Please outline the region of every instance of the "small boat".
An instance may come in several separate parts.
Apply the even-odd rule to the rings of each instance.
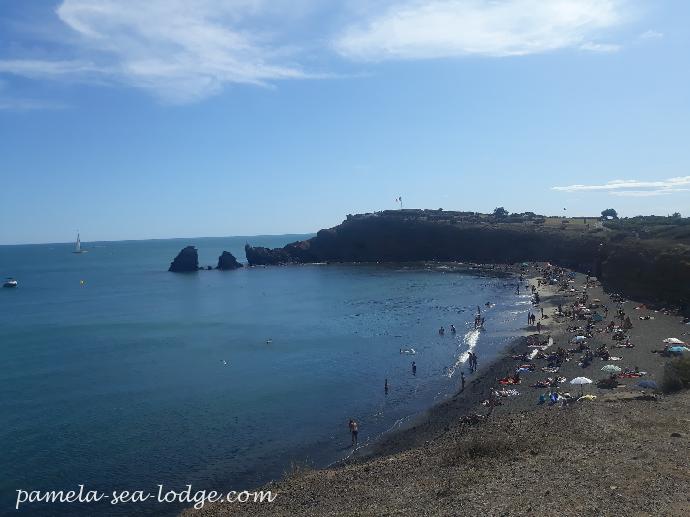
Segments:
[[[8,288],[14,288],[18,287],[18,281],[13,278],[7,278],[3,285],[3,287]]]
[[[75,244],[75,250],[72,252],[78,254],[87,252],[85,251],[87,250],[82,250],[81,247],[80,236],[78,232],[77,238]]]

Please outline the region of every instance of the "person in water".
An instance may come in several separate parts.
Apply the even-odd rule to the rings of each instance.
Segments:
[[[438,332],[439,332],[439,335],[443,335],[445,334],[445,330],[443,326],[441,326]]]
[[[413,360],[412,365],[412,372],[415,377],[416,375],[417,367],[415,362]]]
[[[455,326],[454,328],[454,324],[451,324],[450,326],[450,330],[452,334],[455,334],[457,332]]]
[[[350,418],[349,427],[351,433],[352,443],[352,447],[356,447],[358,443],[358,424],[355,420],[351,419]]]
[[[385,379],[384,390],[385,394],[388,394],[389,389],[388,382],[387,378]]]
[[[461,372],[461,390],[464,391],[465,387],[465,379],[464,372]]]

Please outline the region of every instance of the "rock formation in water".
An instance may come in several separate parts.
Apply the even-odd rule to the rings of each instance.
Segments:
[[[219,270],[232,270],[237,269],[243,267],[241,263],[238,262],[232,253],[225,251],[224,250],[220,256],[219,256],[217,268]]]
[[[277,249],[246,246],[245,251],[249,265],[269,265],[320,262],[397,262],[420,261],[466,261],[486,263],[512,263],[526,261],[546,261],[598,276],[607,288],[644,301],[666,302],[690,309],[690,240],[683,229],[672,237],[657,239],[652,231],[650,237],[640,237],[640,232],[612,229],[603,225],[595,218],[568,220],[557,217],[547,218],[528,213],[499,218],[491,215],[466,212],[446,212],[439,210],[398,210],[352,216],[336,227],[319,231],[315,237]]]
[[[197,249],[193,246],[187,246],[181,250],[170,265],[169,271],[174,272],[193,272],[199,270]]]

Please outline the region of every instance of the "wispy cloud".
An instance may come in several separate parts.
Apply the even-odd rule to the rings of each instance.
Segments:
[[[218,92],[225,85],[235,83],[265,85],[275,80],[317,77],[306,73],[298,65],[290,63],[291,49],[273,43],[271,34],[249,29],[243,25],[249,19],[285,12],[286,2],[282,0],[235,0],[231,1],[209,0],[148,0],[144,2],[120,0],[64,0],[56,10],[56,14],[72,33],[70,39],[73,54],[88,57],[68,60],[26,59],[0,59],[0,72],[36,79],[119,82],[148,90],[167,102],[182,103],[193,101]]]
[[[625,19],[623,12],[624,0],[502,0],[497,1],[475,0],[434,0],[426,2],[412,1],[391,5],[384,14],[374,13],[359,23],[348,27],[335,43],[335,47],[344,57],[367,61],[452,57],[465,55],[506,56],[533,54],[565,48],[579,48],[584,50],[611,51],[614,45],[597,43],[593,40],[604,30],[619,26]]]
[[[658,181],[620,180],[614,180],[603,184],[595,185],[588,185],[578,184],[566,186],[560,186],[552,187],[553,190],[567,192],[590,192],[594,191],[605,192],[616,196],[639,197],[643,197],[663,195],[679,192],[690,191],[690,176],[676,177]]]
[[[313,57],[335,50],[339,55],[354,61],[375,61],[387,59],[421,59],[469,55],[488,56],[516,56],[568,48],[601,53],[618,51],[621,47],[611,40],[611,31],[627,21],[629,0],[354,0],[328,3],[313,0],[62,0],[54,14],[63,31],[51,30],[52,43],[41,52],[38,44],[32,47],[32,54],[0,58],[0,74],[12,74],[39,80],[49,80],[115,83],[140,88],[170,103],[185,103],[209,97],[231,84],[272,85],[277,81],[340,76],[307,71],[299,62],[320,62]]]
[[[585,50],[595,52],[608,53],[617,52],[621,50],[622,46],[617,44],[607,44],[590,42],[586,42],[579,47],[581,50]]]
[[[145,2],[131,2],[115,0],[65,0],[56,11],[60,19],[81,36],[83,45],[110,63],[110,69],[124,82],[150,90],[165,100],[172,102],[187,102],[218,92],[224,84],[235,83],[263,85],[272,80],[305,78],[309,75],[295,65],[284,64],[285,58],[281,50],[269,44],[270,38],[242,28],[243,21],[262,12],[270,4],[262,0],[237,0],[229,2],[206,0],[149,0]]]
[[[664,34],[660,32],[653,30],[650,29],[640,35],[640,39],[649,40],[656,40],[664,38]]]
[[[14,60],[0,60],[0,73],[4,73],[22,76],[35,79],[40,79],[75,76],[76,75],[103,74],[107,71],[98,67],[91,63],[79,61],[53,61],[43,60],[18,59]]]
[[[65,109],[67,105],[57,102],[38,100],[34,99],[14,98],[4,98],[0,97],[0,110],[5,111],[19,111],[42,110],[56,110]]]

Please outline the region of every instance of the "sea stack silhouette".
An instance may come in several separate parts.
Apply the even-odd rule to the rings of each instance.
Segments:
[[[193,246],[187,246],[181,250],[171,263],[169,269],[170,272],[193,272],[198,271],[198,256],[197,249]]]
[[[243,265],[237,261],[233,254],[227,251],[223,251],[221,255],[219,256],[217,268],[219,270],[232,270],[237,269],[243,267]]]

